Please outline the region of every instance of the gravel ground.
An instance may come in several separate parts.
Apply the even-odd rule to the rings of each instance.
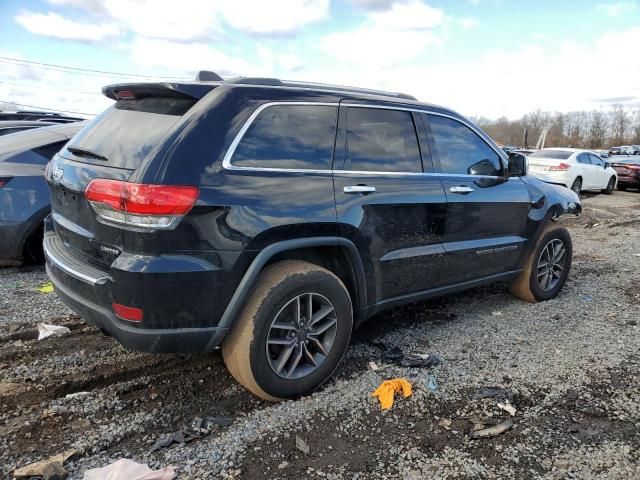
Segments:
[[[613,196],[595,195],[584,199],[584,214],[579,218],[562,218],[574,237],[574,262],[568,283],[557,299],[534,305],[515,300],[500,284],[384,312],[356,332],[346,358],[332,380],[320,391],[299,401],[270,404],[251,396],[231,380],[218,353],[189,356],[130,353],[67,310],[54,295],[35,291],[47,279],[42,268],[0,270],[0,474],[7,478],[15,468],[74,447],[82,452],[66,464],[70,478],[82,478],[83,471],[126,457],[157,467],[176,466],[179,478],[398,478],[405,479],[440,478],[612,478],[640,478],[640,307],[640,192],[616,192]],[[234,423],[201,440],[151,453],[149,448],[159,436],[176,430],[202,416],[234,416]],[[436,353],[443,364],[430,370],[389,366],[373,371],[368,364],[373,360],[380,364],[378,342],[410,351]],[[479,424],[489,427],[509,418],[494,399],[473,397],[484,387],[500,387],[511,393],[516,410],[512,429],[496,437],[473,440],[468,435]],[[414,384],[413,396],[397,400],[392,409],[382,413],[371,393],[385,378],[404,377]],[[70,327],[71,335],[37,341],[36,324],[43,321]],[[309,445],[309,454],[296,448],[296,436]],[[427,387],[430,376],[438,382],[436,392]]]

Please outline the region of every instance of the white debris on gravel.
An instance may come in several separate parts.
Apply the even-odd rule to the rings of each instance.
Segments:
[[[68,315],[72,313],[58,298],[55,294],[43,295],[37,292],[34,288],[48,281],[44,268],[40,267],[18,268],[0,268],[0,335],[11,333],[23,326],[32,326],[36,323],[47,321],[60,316]]]

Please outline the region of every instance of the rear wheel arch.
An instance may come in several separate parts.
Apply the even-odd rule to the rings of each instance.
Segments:
[[[343,277],[348,270],[343,267],[336,272],[324,265],[318,265],[331,271],[343,281],[352,296],[352,302],[355,316],[357,317],[357,311],[366,305],[366,280],[363,263],[356,246],[348,239],[341,237],[308,237],[277,242],[266,247],[259,253],[249,266],[227,306],[218,324],[219,328],[230,329],[236,320],[258,277],[265,267],[279,260],[290,259],[298,259],[313,263],[313,259],[304,258],[304,255],[310,253],[312,257],[318,258],[320,252],[324,250],[326,252],[333,248],[340,252],[348,258],[353,274],[351,279],[347,277],[345,283]],[[354,288],[355,295],[350,291]]]
[[[338,277],[346,287],[351,297],[354,308],[354,314],[357,318],[357,311],[367,305],[366,293],[364,272],[360,270],[361,264],[357,250],[352,250],[343,244],[334,246],[312,246],[285,250],[274,255],[269,259],[265,267],[284,260],[298,260],[310,263],[327,269]]]

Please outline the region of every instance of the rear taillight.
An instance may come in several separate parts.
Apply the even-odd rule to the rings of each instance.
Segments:
[[[560,164],[553,166],[548,167],[548,170],[551,171],[568,171],[571,166],[572,165],[562,162]]]
[[[116,224],[152,229],[167,229],[174,228],[179,222],[193,207],[199,195],[199,188],[191,186],[181,186],[140,184],[116,180],[104,179],[94,179],[88,185],[85,191],[85,196],[101,219]]]
[[[0,177],[0,188],[6,185],[13,177]]]

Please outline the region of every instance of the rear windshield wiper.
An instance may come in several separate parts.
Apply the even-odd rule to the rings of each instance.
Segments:
[[[77,156],[83,157],[92,158],[104,161],[108,161],[109,160],[105,157],[89,150],[75,147],[67,147],[67,150]]]

